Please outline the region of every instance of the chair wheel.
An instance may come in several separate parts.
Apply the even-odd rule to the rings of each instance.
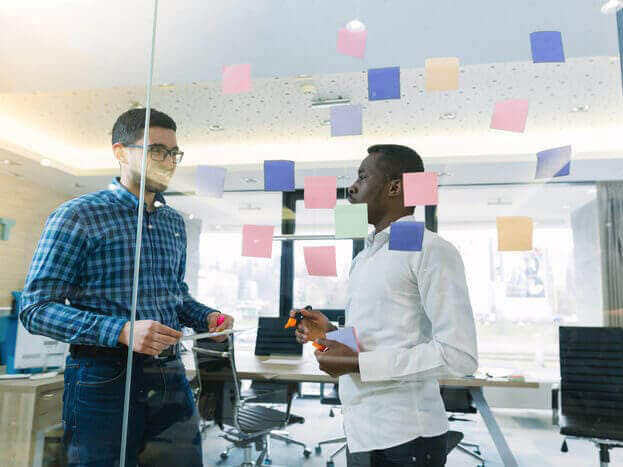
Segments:
[[[270,459],[265,459],[263,463],[265,465],[272,465],[272,460]]]
[[[335,467],[334,464],[334,462],[333,461],[329,461],[326,463],[326,467]]]
[[[321,446],[316,446],[315,449],[315,453],[318,455],[320,455],[322,450]]]
[[[335,415],[333,409],[331,409],[329,413],[330,418],[331,417],[335,417]]]
[[[563,441],[561,448],[561,452],[568,452],[568,447],[566,441],[567,440]]]
[[[226,460],[228,457],[228,453],[224,452],[222,452],[221,454],[220,452],[220,457],[222,460]]]
[[[305,447],[303,454],[305,458],[309,458],[311,454],[311,450],[310,450],[306,448]]]

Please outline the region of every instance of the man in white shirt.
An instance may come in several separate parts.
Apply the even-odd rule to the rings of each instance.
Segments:
[[[396,145],[376,145],[368,148],[368,155],[361,163],[356,181],[349,189],[349,202],[367,204],[368,220],[376,229],[365,241],[365,247],[352,262],[346,308],[346,325],[355,327],[360,346],[359,353],[338,342],[315,337],[335,329],[320,311],[300,310],[304,316],[295,333],[300,343],[315,340],[328,349],[315,352],[321,370],[339,379],[339,392],[343,408],[344,426],[348,444],[347,458],[349,467],[372,466],[444,466],[446,459],[448,423],[438,383],[439,377],[470,375],[477,369],[477,352],[475,326],[466,283],[463,263],[456,248],[433,232],[425,230],[421,251],[397,251],[388,249],[391,222],[412,221],[414,208],[403,205],[402,173],[424,172],[422,160],[412,148]]]

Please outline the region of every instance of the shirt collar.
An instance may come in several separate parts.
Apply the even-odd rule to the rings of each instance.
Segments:
[[[133,194],[126,189],[120,182],[120,177],[116,177],[111,184],[115,187],[110,190],[114,196],[124,204],[134,208],[138,207],[138,198]],[[162,193],[157,192],[155,195],[155,201],[154,205],[156,209],[166,205],[166,201]]]
[[[368,247],[372,245],[375,241],[379,242],[384,243],[389,240],[391,223],[386,228],[379,232],[374,231],[366,237],[365,242],[365,246]],[[414,214],[409,214],[411,215],[404,216],[393,222],[411,221],[415,221]]]

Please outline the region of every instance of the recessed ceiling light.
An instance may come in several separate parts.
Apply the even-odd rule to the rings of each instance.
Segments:
[[[575,113],[582,112],[588,112],[590,109],[591,108],[587,105],[581,105],[577,106],[574,106],[571,110],[571,112]]]
[[[49,167],[51,165],[51,161],[48,159],[42,159],[39,164],[45,167]]]
[[[158,87],[163,88],[171,88],[175,87],[175,84],[173,83],[161,83],[163,84],[159,84]]]
[[[322,120],[321,125],[326,126],[330,126],[331,124],[331,120],[329,119],[324,119],[326,120]]]
[[[216,124],[212,124],[214,125],[210,125],[209,128],[210,131],[223,131],[224,129],[225,128],[220,125]]]
[[[258,183],[258,181],[256,178],[250,177],[245,177],[241,179],[244,183],[251,184]]]
[[[358,32],[365,31],[366,27],[364,23],[357,19],[353,19],[346,24],[346,29],[349,31],[354,32]]]
[[[449,120],[454,119],[456,118],[456,114],[451,112],[445,112],[440,115],[440,119],[445,120]]]

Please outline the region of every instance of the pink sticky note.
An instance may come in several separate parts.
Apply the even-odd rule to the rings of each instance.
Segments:
[[[438,205],[438,178],[436,172],[416,172],[414,173],[403,173],[403,180],[404,206]]]
[[[222,90],[224,94],[233,94],[251,91],[251,64],[238,64],[236,65],[223,66],[222,75]]]
[[[496,102],[493,112],[491,124],[491,129],[496,129],[517,132],[524,132],[528,113],[529,101],[524,99],[510,99]]]
[[[343,28],[338,30],[337,43],[337,49],[338,53],[358,58],[363,58],[365,53],[365,48],[367,35],[367,31],[350,31],[347,29]]]
[[[274,226],[243,225],[242,231],[243,235],[242,256],[268,258],[272,258],[272,244],[273,240]]]
[[[321,246],[319,247],[304,247],[304,257],[307,270],[310,276],[337,276],[336,263],[336,246]]]
[[[304,202],[305,208],[312,209],[332,209],[336,206],[337,190],[337,177],[333,176],[312,176],[304,178]]]

